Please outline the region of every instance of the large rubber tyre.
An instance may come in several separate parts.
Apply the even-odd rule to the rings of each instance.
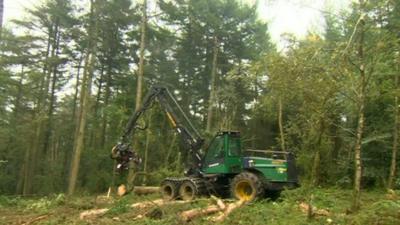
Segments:
[[[180,196],[182,200],[191,200],[195,199],[198,194],[198,192],[197,188],[194,183],[189,180],[185,180],[181,185],[179,189],[179,196]]]
[[[235,198],[243,201],[250,202],[255,200],[263,196],[264,192],[263,184],[260,178],[260,177],[253,173],[249,172],[243,172],[235,176],[231,183],[231,195]]]
[[[168,200],[175,200],[178,196],[178,191],[179,187],[178,183],[175,182],[170,180],[165,180],[161,183],[160,188],[160,189],[163,199],[170,201]]]

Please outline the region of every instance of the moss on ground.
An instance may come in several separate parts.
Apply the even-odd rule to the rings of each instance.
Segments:
[[[275,200],[265,199],[245,206],[234,211],[222,224],[236,224],[240,225],[261,224],[283,225],[320,224],[341,224],[362,225],[366,224],[381,225],[395,225],[400,224],[400,192],[389,196],[382,190],[365,191],[362,195],[362,208],[357,212],[350,212],[350,208],[353,191],[333,188],[324,188],[312,189],[300,188],[295,190],[286,191],[282,193],[280,198]],[[18,224],[29,221],[44,215],[45,219],[39,220],[34,224],[152,224],[156,225],[173,224],[182,224],[178,218],[178,214],[182,211],[198,207],[205,207],[209,201],[205,199],[190,204],[178,205],[142,210],[132,209],[128,206],[132,203],[159,198],[159,195],[141,196],[130,195],[111,201],[93,196],[78,196],[71,198],[67,198],[63,195],[55,195],[41,198],[28,198],[0,196],[0,224]],[[312,193],[311,203],[319,209],[329,210],[330,216],[319,216],[309,219],[305,213],[300,210],[299,203],[309,201]],[[111,208],[105,215],[89,220],[79,220],[79,214],[86,209],[105,208]],[[212,224],[206,216],[190,222],[189,224]],[[150,213],[154,219],[146,218],[135,220],[136,215]]]

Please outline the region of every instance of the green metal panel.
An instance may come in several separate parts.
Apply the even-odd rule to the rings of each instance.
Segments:
[[[245,169],[254,169],[260,171],[268,181],[277,182],[284,182],[288,181],[287,172],[288,165],[286,160],[258,157],[242,157],[240,137],[232,135],[228,133],[223,133],[216,136],[210,144],[205,159],[202,171],[208,174],[236,174],[241,172]],[[247,164],[244,169],[244,162],[252,162]]]
[[[267,158],[255,157],[247,157],[253,161],[252,166],[252,168],[257,170],[263,173],[263,174],[267,180],[272,181],[282,182],[287,181],[287,164],[286,160],[279,160]]]

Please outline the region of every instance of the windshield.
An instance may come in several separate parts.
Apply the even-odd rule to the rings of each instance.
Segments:
[[[239,156],[241,152],[240,149],[241,149],[240,142],[240,138],[232,138],[232,136],[229,140],[229,155],[232,156]]]
[[[224,156],[224,149],[223,136],[216,136],[210,144],[208,150],[207,149],[206,160],[207,162],[217,158],[220,158]]]

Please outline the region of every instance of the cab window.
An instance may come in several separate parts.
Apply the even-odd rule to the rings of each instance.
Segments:
[[[240,156],[240,138],[229,138],[229,155],[232,156]]]
[[[210,143],[206,157],[206,161],[212,161],[213,159],[222,158],[224,157],[224,140],[223,136],[216,136],[213,141]]]

